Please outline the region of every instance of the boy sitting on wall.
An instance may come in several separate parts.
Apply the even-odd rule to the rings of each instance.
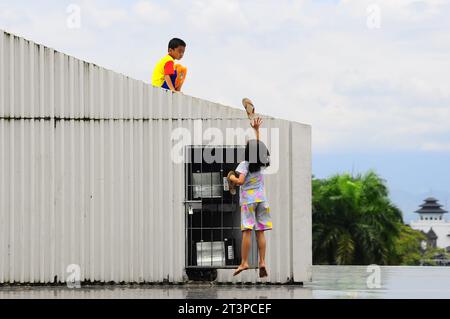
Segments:
[[[152,78],[152,85],[158,87],[162,87],[163,89],[170,90],[174,92],[181,91],[184,81],[186,77],[187,69],[179,64],[175,64],[175,60],[181,60],[183,57],[185,52],[186,44],[183,40],[177,38],[173,38],[169,43],[168,54],[158,62],[154,70]]]

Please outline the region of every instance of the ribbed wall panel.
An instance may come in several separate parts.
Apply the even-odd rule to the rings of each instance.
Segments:
[[[2,54],[0,62],[2,73],[2,97],[5,102],[0,104],[0,117],[9,118],[46,118],[53,117],[67,119],[141,119],[163,118],[167,119],[180,118],[246,118],[245,112],[239,109],[229,107],[181,94],[173,94],[167,91],[155,88],[144,83],[100,67],[91,63],[85,62],[30,41],[11,35],[0,30],[0,46]]]
[[[181,282],[185,280],[185,234],[184,215],[185,173],[183,164],[176,164],[171,160],[172,131],[181,126],[193,134],[199,122],[203,132],[208,128],[218,128],[225,137],[227,128],[250,128],[244,111],[181,94],[173,94],[118,74],[0,31],[0,283],[43,283],[64,282],[68,275],[65,271],[70,264],[81,265],[81,281],[102,282]],[[311,169],[310,126],[263,116],[270,135],[263,137],[273,154],[279,153],[279,172],[267,176],[267,189],[275,230],[268,233],[267,261],[270,273],[269,282],[309,281],[311,262],[311,226],[310,189]],[[258,282],[256,272],[250,270],[237,278],[232,278],[232,270],[218,270],[218,282]],[[234,141],[225,141],[228,145],[244,144]],[[193,140],[193,146],[208,142]],[[277,135],[273,143],[271,133]]]
[[[65,279],[67,265],[78,264],[82,267],[83,280],[126,282],[161,281],[181,281],[184,261],[183,200],[184,171],[182,165],[171,164],[170,155],[170,142],[171,122],[162,120],[112,121],[86,121],[4,120],[0,121],[1,177],[1,232],[2,236],[0,282],[53,282],[55,275],[58,281]],[[167,140],[159,139],[155,142],[154,137],[168,136]],[[146,198],[146,194],[151,194],[157,198]]]

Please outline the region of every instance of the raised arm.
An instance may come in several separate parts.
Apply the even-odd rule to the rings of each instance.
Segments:
[[[259,140],[260,140],[260,134],[259,129],[261,126],[263,122],[261,118],[257,117],[259,118],[253,119],[251,125],[252,127],[255,131],[256,135],[256,139]]]

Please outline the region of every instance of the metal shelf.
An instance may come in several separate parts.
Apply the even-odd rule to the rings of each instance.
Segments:
[[[197,163],[185,162],[185,205],[186,269],[235,269],[240,262],[241,235],[239,195],[233,196],[226,188],[226,176],[229,171],[235,169],[238,163],[211,163],[201,162]],[[257,263],[257,253],[256,244],[253,242],[250,254],[250,266],[254,267]],[[223,243],[225,247],[225,261],[227,265],[220,265],[216,258],[221,255],[223,250],[218,243]],[[201,147],[194,146],[188,147],[186,153],[192,155],[196,151],[203,157]],[[199,253],[196,246],[200,241],[211,245],[211,253],[207,252],[210,248],[199,248]],[[233,247],[233,260],[227,258],[229,246]],[[202,261],[197,263],[197,256],[201,256]],[[239,148],[231,147],[236,154]],[[214,260],[212,264],[208,260]]]

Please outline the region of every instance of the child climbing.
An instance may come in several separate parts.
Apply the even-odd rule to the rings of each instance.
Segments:
[[[245,270],[249,269],[248,258],[251,241],[251,233],[253,229],[256,231],[259,255],[259,276],[263,278],[268,276],[265,259],[266,243],[264,232],[272,229],[272,222],[270,212],[270,206],[265,194],[264,177],[262,173],[262,168],[270,166],[270,155],[266,146],[260,139],[260,134],[259,129],[262,124],[261,118],[254,118],[251,122],[251,126],[255,130],[256,136],[256,140],[251,140],[247,142],[245,153],[245,161],[241,162],[236,169],[236,173],[232,171],[228,176],[228,180],[232,188],[240,186],[241,225],[242,235],[242,260],[240,266],[235,270],[234,277]]]
[[[152,85],[158,87],[175,92],[180,91],[184,83],[187,73],[187,68],[179,64],[175,64],[175,60],[181,60],[183,57],[185,52],[186,44],[183,40],[177,38],[173,38],[169,43],[168,54],[158,62],[154,70],[152,77]]]

